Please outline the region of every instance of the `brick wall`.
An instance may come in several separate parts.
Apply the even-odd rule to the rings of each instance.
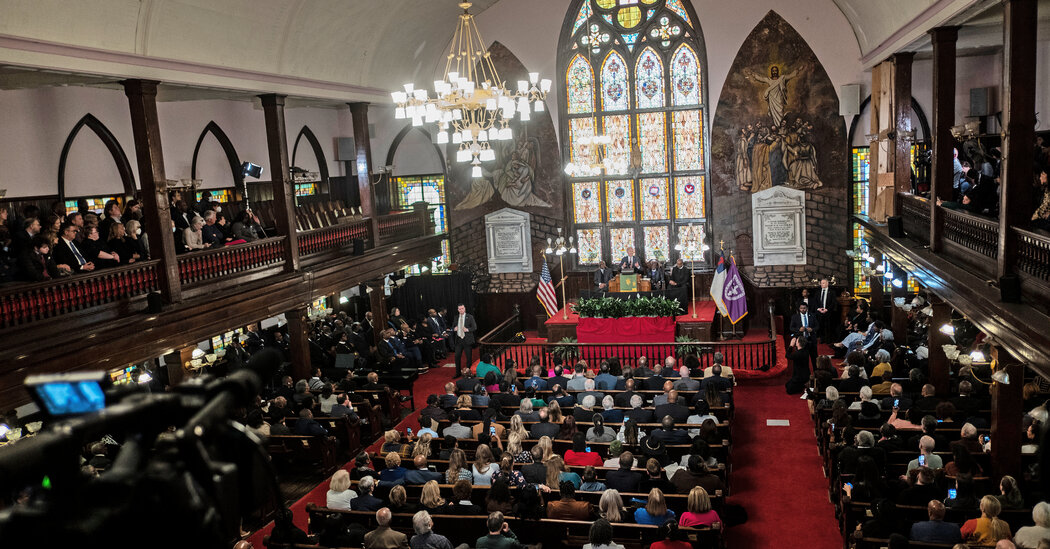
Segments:
[[[477,293],[520,293],[534,290],[539,281],[539,273],[543,259],[543,251],[547,245],[547,238],[557,238],[557,227],[564,225],[562,221],[532,213],[531,218],[531,233],[534,269],[534,273],[516,273],[488,274],[487,255],[484,218],[479,218],[452,230],[451,239],[453,260],[460,268],[473,273],[473,287]],[[556,265],[550,266],[556,276]]]

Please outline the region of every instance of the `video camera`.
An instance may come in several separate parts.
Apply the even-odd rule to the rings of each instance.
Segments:
[[[0,537],[6,547],[55,547],[73,542],[88,547],[229,547],[238,538],[241,521],[265,498],[280,497],[273,468],[258,440],[230,417],[236,408],[250,406],[261,385],[257,376],[249,370],[240,370],[223,379],[200,378],[177,386],[172,392],[154,395],[140,391],[124,392],[106,390],[103,373],[27,377],[27,387],[54,421],[37,435],[0,448],[0,488],[8,492],[31,486],[40,487],[30,502],[0,511]],[[124,442],[111,467],[95,478],[82,473],[78,455],[85,444],[108,434]]]

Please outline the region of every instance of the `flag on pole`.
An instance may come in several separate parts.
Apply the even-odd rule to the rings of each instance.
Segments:
[[[735,263],[735,259],[731,256],[725,279],[722,299],[728,311],[728,317],[730,321],[734,325],[747,315],[747,311],[746,296],[742,278]]]
[[[541,272],[540,281],[537,287],[537,297],[539,301],[543,306],[549,317],[553,316],[558,310],[556,295],[548,267],[545,259],[544,259]]]
[[[724,316],[729,316],[729,312],[723,299],[724,287],[727,275],[724,254],[720,252],[720,256],[712,282],[710,290],[710,294],[720,313]]]

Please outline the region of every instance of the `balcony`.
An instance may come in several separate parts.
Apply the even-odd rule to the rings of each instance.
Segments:
[[[356,284],[441,255],[440,236],[435,235],[426,210],[395,213],[296,233],[299,271],[286,270],[288,237],[276,236],[249,243],[177,256],[169,271],[177,273],[183,298],[155,313],[147,313],[147,294],[160,291],[161,275],[165,268],[162,260],[152,260],[53,281],[14,286],[0,290],[0,341],[5,357],[0,370],[0,403],[9,407],[26,401],[20,383],[31,367],[33,373],[49,373],[81,369],[110,369],[154,357],[256,320],[305,306],[318,296],[334,294]]]

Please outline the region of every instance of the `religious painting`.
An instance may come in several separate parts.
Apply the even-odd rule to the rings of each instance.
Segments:
[[[651,259],[655,259],[662,263],[667,261],[669,257],[668,253],[669,231],[665,224],[660,226],[647,226],[643,227],[644,242],[643,251],[644,256],[647,260]]]
[[[595,223],[601,223],[600,194],[600,183],[596,181],[590,181],[588,182],[579,182],[573,184],[573,205],[576,224]]]
[[[582,265],[595,265],[600,261],[602,248],[601,233],[601,229],[577,229],[577,238],[578,262]]]
[[[639,142],[639,149],[641,153],[642,162],[641,171],[645,173],[667,173],[666,150],[666,114],[662,112],[646,112],[637,115],[637,122]]]
[[[472,177],[471,163],[449,161],[448,201],[451,207],[450,219],[453,230],[491,212],[507,207],[557,218],[561,217],[564,205],[562,190],[562,164],[555,130],[549,111],[533,112],[530,121],[523,122],[516,117],[510,124],[513,134],[513,140],[488,142],[495,152],[496,160],[481,163],[482,177]],[[502,44],[495,42],[489,49],[491,60],[502,78],[508,82],[528,79],[528,71],[514,55]],[[587,83],[593,76],[585,63],[575,73],[579,90],[589,89]],[[593,109],[593,98],[577,94],[578,103],[572,108],[582,110]],[[582,122],[574,131],[593,134],[593,129]],[[449,144],[447,158],[454,159],[458,145]]]
[[[675,177],[675,207],[677,219],[700,219],[706,217],[705,212],[704,180],[703,176]]]
[[[795,287],[808,283],[813,276],[834,276],[844,280],[849,277],[848,257],[842,252],[850,246],[849,224],[844,221],[849,214],[848,164],[845,122],[839,113],[838,93],[822,64],[800,34],[779,15],[771,10],[744,40],[730,68],[711,123],[711,191],[717,208],[712,241],[735,242],[737,235],[753,232],[752,196],[781,187],[805,192],[803,223],[805,231],[806,264],[755,265],[755,258],[740,253],[736,257],[743,271],[758,287]],[[829,223],[841,214],[843,223]]]
[[[612,222],[623,221],[634,221],[634,195],[632,182],[628,180],[606,181],[606,195],[607,217],[608,221]]]
[[[669,219],[668,208],[668,186],[666,178],[655,178],[653,179],[641,179],[639,183],[641,212],[641,219],[644,221],[657,221]]]
[[[635,230],[632,226],[625,228],[614,228],[610,229],[611,257],[617,261],[626,256],[628,247],[635,247]]]
[[[678,239],[676,244],[680,244],[684,248],[680,253],[680,257],[685,261],[705,261],[705,256],[703,249],[703,245],[706,241],[705,226],[702,224],[691,225],[678,225]]]

